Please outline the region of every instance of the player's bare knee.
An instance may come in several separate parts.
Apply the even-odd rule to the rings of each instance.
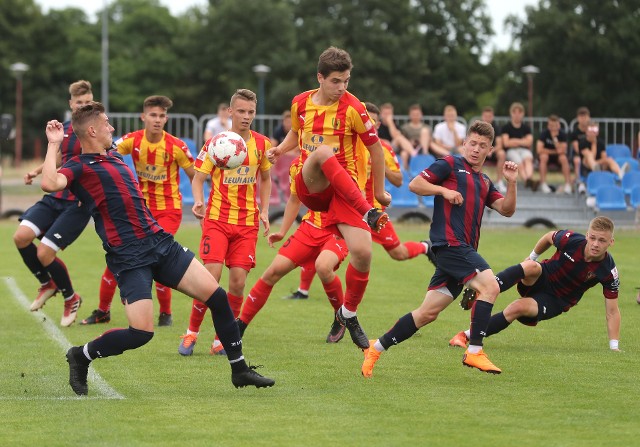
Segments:
[[[55,260],[56,256],[56,251],[47,245],[40,243],[37,248],[37,257],[41,264],[45,267],[49,265]]]
[[[422,327],[436,320],[438,316],[438,313],[432,310],[428,309],[424,309],[418,308],[412,312],[413,319],[416,326],[418,328]]]
[[[535,261],[531,260],[527,260],[521,263],[521,264],[526,278],[532,278],[539,277],[542,271],[541,264]]]
[[[334,274],[333,270],[333,266],[331,266],[321,263],[316,263],[315,268],[317,276],[320,278],[321,282],[326,283],[330,282]]]
[[[13,235],[13,239],[14,243],[18,249],[24,248],[31,244],[34,239],[35,238],[23,231],[22,232],[20,226]]]

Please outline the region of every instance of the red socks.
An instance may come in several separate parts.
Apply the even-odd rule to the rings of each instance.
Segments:
[[[340,307],[341,307],[344,301],[344,295],[340,278],[336,275],[331,283],[325,284],[323,283],[324,290],[330,303],[336,312]]]
[[[426,252],[426,247],[421,243],[420,242],[408,241],[403,244],[408,250],[408,259],[412,259],[421,254],[425,254]]]
[[[260,278],[253,287],[247,296],[239,318],[245,323],[249,324],[255,316],[265,304],[269,297],[273,287],[269,285]]]
[[[335,193],[341,196],[364,216],[372,207],[365,199],[357,184],[339,162],[336,157],[332,156],[324,162],[321,166],[322,171],[333,187]]]
[[[354,312],[356,312],[358,306],[362,300],[369,278],[369,271],[365,272],[361,272],[356,269],[349,263],[345,273],[346,289],[344,299],[344,305],[347,310]]]
[[[109,311],[117,286],[117,282],[112,272],[107,267],[102,276],[99,291],[99,310],[103,312]]]
[[[199,331],[205,315],[208,308],[207,305],[201,302],[194,299],[190,316],[189,325],[189,331],[196,333],[200,332]]]
[[[309,291],[313,279],[315,275],[315,267],[313,263],[309,264],[301,267],[299,290]]]
[[[171,307],[172,289],[169,287],[156,282],[155,284],[157,297],[159,304],[159,312],[162,313],[171,314]]]

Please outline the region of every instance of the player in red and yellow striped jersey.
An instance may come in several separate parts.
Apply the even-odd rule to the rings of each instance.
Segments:
[[[335,273],[341,262],[347,257],[348,251],[345,241],[330,230],[325,228],[327,220],[326,213],[309,210],[303,217],[300,225],[281,247],[273,261],[250,291],[238,320],[239,327],[242,333],[269,298],[273,287],[279,280],[297,267],[313,268],[318,273],[334,313],[342,306],[344,299],[341,280]],[[269,234],[268,239],[270,247],[284,238],[298,214],[301,204],[296,192],[295,183],[291,182],[291,193],[285,208],[285,212],[280,230],[276,233]],[[336,343],[342,339],[345,329],[336,319],[332,318],[334,322],[326,339],[327,343]],[[289,173],[293,181],[300,168],[294,159]]]
[[[281,155],[299,146],[301,150],[302,171],[295,178],[296,189],[301,202],[313,211],[327,211],[329,225],[335,225],[345,240],[351,254],[346,274],[346,289],[344,305],[336,312],[336,318],[346,326],[354,343],[362,349],[368,349],[368,340],[356,316],[356,310],[363,297],[368,282],[372,251],[370,227],[379,232],[389,218],[385,213],[380,212],[367,203],[355,182],[357,175],[355,147],[357,139],[361,139],[371,154],[375,196],[384,205],[389,204],[391,197],[384,190],[384,170],[382,148],[376,132],[363,104],[346,90],[349,82],[352,65],[349,53],[331,46],[320,55],[317,73],[319,88],[298,95],[293,99],[291,108],[292,128],[283,141],[269,152],[269,158],[273,163]]]
[[[181,167],[191,180],[194,176],[194,160],[185,143],[176,137],[163,130],[168,120],[168,110],[174,105],[169,97],[154,95],[146,98],[143,103],[143,111],[140,117],[144,124],[144,129],[128,133],[115,142],[116,150],[123,155],[131,155],[134,163],[140,189],[153,216],[168,233],[175,235],[181,223],[182,217],[182,197],[179,190],[179,172]],[[98,309],[94,310],[91,316],[83,320],[81,324],[105,323],[110,321],[110,306],[114,296],[117,283],[112,273],[107,268],[103,274],[100,287],[100,301]],[[171,288],[156,282],[156,292],[159,304],[158,326],[170,326],[172,322],[171,304],[172,292]]]
[[[207,154],[208,140],[196,159],[196,172],[192,185],[194,200],[192,211],[197,218],[202,219],[203,232],[200,247],[200,256],[207,269],[219,282],[224,264],[229,270],[228,300],[235,317],[239,315],[243,300],[245,283],[249,272],[256,264],[256,247],[260,220],[264,227],[264,236],[269,233],[269,199],[271,191],[270,163],[265,152],[271,148],[270,139],[250,129],[256,113],[257,98],[254,92],[246,89],[238,89],[230,100],[231,130],[244,138],[248,149],[248,155],[240,167],[233,170],[223,170],[216,167]],[[188,331],[183,337],[178,350],[181,355],[191,355],[207,308],[194,299]],[[206,208],[204,204],[203,185],[207,177],[211,177],[212,185]],[[211,348],[211,354],[225,354],[217,336]],[[260,209],[257,200],[257,183],[259,179]]]

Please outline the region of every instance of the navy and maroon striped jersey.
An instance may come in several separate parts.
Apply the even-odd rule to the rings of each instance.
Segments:
[[[554,295],[568,303],[569,307],[576,305],[586,291],[599,283],[602,284],[604,297],[608,299],[618,299],[619,281],[617,269],[611,254],[607,253],[602,261],[589,262],[585,261],[584,252],[587,241],[584,235],[566,230],[561,230],[553,233],[553,244],[558,249],[552,257],[541,262],[542,267],[548,278],[548,287],[553,291]]]
[[[430,229],[430,238],[435,246],[453,246],[468,245],[477,250],[480,237],[480,229],[485,206],[489,206],[495,201],[503,197],[494,186],[488,176],[480,172],[475,172],[467,161],[462,157],[449,155],[435,162],[421,173],[422,178],[433,184],[437,184],[449,189],[459,191],[464,199],[462,205],[454,205],[439,195],[435,195],[433,220]]]
[[[82,203],[90,209],[95,222],[96,231],[102,240],[105,247],[109,246],[114,247],[148,237],[162,230],[153,217],[145,202],[144,198],[133,173],[123,160],[122,156],[115,151],[108,151],[105,155],[99,154],[82,154],[74,157],[63,166],[59,172],[67,177],[68,183],[66,187],[77,196]]]
[[[73,157],[77,155],[81,154],[81,145],[74,132],[70,121],[66,121],[63,125],[64,137],[60,147],[61,157],[61,166],[63,165]],[[77,197],[73,193],[66,189],[61,191],[55,192],[50,194],[52,197],[63,200],[76,201]]]

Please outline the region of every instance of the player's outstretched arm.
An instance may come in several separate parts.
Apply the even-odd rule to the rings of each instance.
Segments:
[[[47,122],[46,133],[48,140],[47,153],[43,164],[42,173],[41,188],[46,192],[54,192],[62,190],[67,186],[67,177],[57,172],[57,154],[64,137],[63,124],[55,120]]]
[[[605,299],[607,329],[609,341],[609,346],[611,350],[619,352],[620,351],[619,347],[620,331],[621,318],[618,305],[618,299]]]
[[[507,191],[505,197],[497,200],[491,204],[491,208],[495,210],[503,216],[510,217],[514,214],[516,209],[517,185],[518,166],[516,163],[509,161],[505,161],[503,168],[503,175],[507,183]]]
[[[463,196],[457,191],[448,189],[440,185],[434,184],[426,180],[422,175],[418,175],[409,183],[409,190],[417,195],[426,196],[431,196],[442,195],[444,199],[455,205],[461,205],[463,202]]]
[[[275,164],[278,158],[288,152],[292,150],[298,146],[298,135],[296,131],[290,130],[287,134],[282,142],[278,145],[269,149],[266,151],[267,157],[270,163]]]
[[[380,142],[376,141],[375,143],[366,147],[369,151],[371,160],[371,173],[373,180],[374,196],[379,203],[384,206],[388,206],[391,201],[391,196],[384,190],[385,168],[383,148]]]
[[[556,231],[551,231],[544,234],[539,240],[534,247],[530,255],[526,258],[531,260],[536,261],[541,254],[542,254],[549,248],[553,245],[553,235]]]

